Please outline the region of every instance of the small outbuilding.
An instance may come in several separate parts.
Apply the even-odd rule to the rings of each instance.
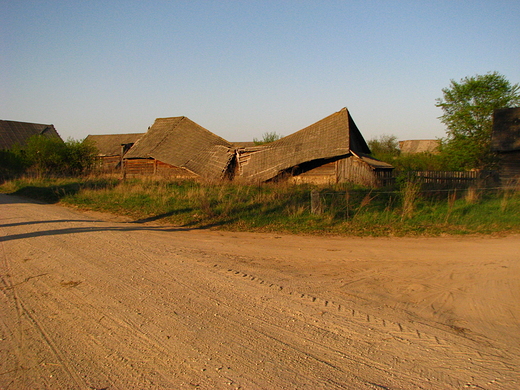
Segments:
[[[128,134],[118,134],[96,135],[88,135],[83,142],[88,142],[95,146],[97,150],[97,157],[98,161],[97,168],[103,172],[112,172],[121,169],[122,158],[135,143],[140,138],[145,134],[143,133],[132,133]]]
[[[389,164],[375,159],[369,156],[370,150],[368,146],[347,109],[343,109],[297,132],[265,145],[240,148],[236,150],[237,162],[235,175],[243,180],[255,182],[263,182],[277,180],[284,180],[300,183],[328,184],[346,182],[369,186],[379,186],[391,178],[393,167]]]
[[[16,146],[22,147],[26,146],[28,140],[33,136],[38,135],[63,141],[60,136],[52,124],[45,124],[0,120],[0,150],[8,150]]]
[[[407,140],[399,141],[399,148],[402,154],[411,154],[426,153],[437,154],[440,143],[440,140],[430,139],[425,140]]]
[[[155,175],[179,178],[203,178],[213,180],[228,178],[228,169],[234,156],[234,149],[232,144],[185,117],[181,117],[157,118],[154,123],[149,129],[130,149],[124,157],[124,169],[127,175]]]
[[[498,154],[500,161],[500,169],[499,173],[502,184],[506,184],[520,183],[520,107],[508,108],[496,110],[493,116],[493,125],[491,149]]]

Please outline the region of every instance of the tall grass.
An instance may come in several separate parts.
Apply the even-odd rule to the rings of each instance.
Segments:
[[[506,190],[487,190],[474,188],[471,196],[462,191],[422,191],[415,183],[405,183],[400,190],[380,190],[359,188],[343,185],[321,187],[306,185],[272,184],[256,185],[225,182],[221,183],[204,183],[193,181],[175,181],[144,179],[131,179],[123,181],[114,178],[88,177],[81,179],[22,179],[4,183],[0,188],[0,192],[22,195],[53,203],[60,203],[85,209],[102,211],[130,217],[133,221],[163,223],[195,228],[215,228],[227,230],[268,231],[315,234],[368,235],[398,235],[487,234],[501,232],[520,232],[520,191],[512,189]],[[318,191],[320,202],[320,213],[313,213],[311,209],[311,194]]]

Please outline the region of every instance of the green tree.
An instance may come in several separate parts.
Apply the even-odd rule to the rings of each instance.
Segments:
[[[29,138],[26,146],[24,149],[25,153],[30,165],[36,172],[40,176],[51,173],[57,173],[63,170],[66,152],[66,145],[60,138],[49,138],[42,135],[36,135]]]
[[[98,153],[97,149],[93,143],[86,141],[79,141],[72,139],[68,139],[65,144],[66,145],[64,159],[64,165],[63,167],[69,174],[76,175],[85,173],[93,167],[97,153]]]
[[[400,155],[399,143],[396,136],[383,134],[375,138],[368,141],[367,143],[371,151],[371,155],[375,158],[383,161],[391,163],[396,157]]]
[[[441,144],[440,151],[449,162],[450,168],[456,170],[481,169],[491,167],[495,164],[496,159],[490,149],[492,126],[492,117],[494,110],[502,108],[513,107],[520,104],[520,86],[516,84],[511,84],[504,76],[497,72],[487,73],[488,74],[462,78],[460,82],[452,80],[449,87],[442,89],[443,97],[438,99],[436,105],[443,110],[443,115],[439,118],[447,127],[447,136]]]
[[[40,176],[51,174],[72,175],[76,175],[86,173],[93,165],[98,151],[92,143],[77,141],[73,139],[68,139],[65,143],[60,139],[50,138],[40,135],[30,137],[26,146],[22,151],[26,161],[26,165],[31,168]]]
[[[253,141],[256,145],[261,145],[273,142],[278,140],[282,138],[283,137],[275,132],[267,132],[263,134],[263,138],[261,139],[254,138]]]

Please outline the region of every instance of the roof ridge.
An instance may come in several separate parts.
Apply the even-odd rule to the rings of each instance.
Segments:
[[[172,127],[167,129],[164,133],[162,139],[158,142],[155,145],[150,151],[150,154],[154,152],[158,147],[164,143],[172,131],[179,126],[181,122],[182,122],[186,119],[185,115],[180,117],[174,117],[160,118],[156,118],[155,122],[160,119],[169,119],[180,118],[180,120],[176,121]]]

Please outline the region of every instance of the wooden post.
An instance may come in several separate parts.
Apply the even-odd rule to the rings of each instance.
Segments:
[[[125,153],[125,148],[126,144],[121,144],[121,154],[120,159],[121,175],[121,179],[124,181],[126,178],[126,170],[124,165],[124,161],[123,157]]]
[[[322,206],[321,201],[318,190],[312,190],[311,193],[311,213],[313,214],[317,214],[317,215],[322,213]]]

